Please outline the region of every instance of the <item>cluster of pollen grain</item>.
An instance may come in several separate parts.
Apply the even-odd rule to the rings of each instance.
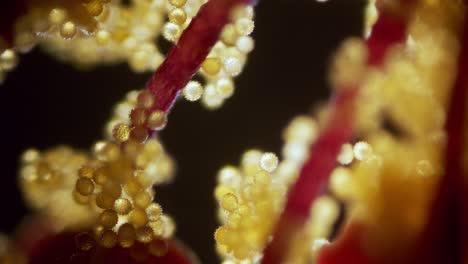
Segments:
[[[94,208],[98,214],[95,226],[95,232],[92,238],[101,246],[111,248],[118,245],[125,248],[143,244],[149,249],[151,243],[155,240],[171,237],[174,230],[174,224],[170,218],[162,213],[161,205],[153,202],[154,194],[152,187],[155,183],[163,182],[169,178],[172,170],[172,163],[170,159],[164,152],[161,145],[157,139],[150,139],[143,143],[132,138],[132,131],[122,132],[129,135],[125,141],[121,140],[120,135],[116,135],[115,141],[106,141],[95,143],[93,158],[79,170],[79,176],[75,184],[74,192],[80,197],[84,197],[87,199],[77,199],[78,203],[88,204],[90,208]]]
[[[158,256],[164,253],[168,245],[160,241],[172,236],[175,228],[173,221],[168,216],[163,214],[161,206],[157,203],[153,202],[155,193],[152,187],[156,184],[168,181],[172,178],[173,162],[165,152],[157,137],[149,139],[149,129],[161,129],[165,124],[165,114],[160,115],[159,110],[149,114],[148,110],[154,105],[154,99],[150,93],[144,90],[140,92],[133,91],[129,93],[124,100],[116,106],[114,115],[109,123],[106,140],[95,144],[92,157],[79,171],[79,176],[75,183],[74,192],[76,197],[86,199],[76,199],[78,203],[86,204],[98,213],[94,226],[95,232],[91,236],[93,243],[82,243],[84,248],[89,244],[96,244],[108,248],[116,246],[138,250],[144,248],[145,252]]]
[[[15,30],[14,48],[23,51],[28,50],[41,39],[48,38],[58,38],[68,40],[74,39],[76,37],[84,37],[90,35],[95,34],[102,21],[106,20],[109,15],[111,5],[109,0],[93,0],[61,1],[57,1],[37,0],[28,2],[26,14],[16,21]]]
[[[87,155],[73,150],[67,147],[59,147],[42,153],[36,150],[32,149],[25,151],[22,157],[22,167],[20,171],[19,180],[23,194],[30,206],[36,209],[40,209],[50,217],[54,219],[55,227],[59,229],[66,226],[84,224],[89,222],[95,216],[94,212],[84,208],[75,202],[70,192],[74,187],[78,170],[88,159]]]
[[[215,197],[219,204],[219,218],[222,224],[215,232],[215,238],[219,254],[224,258],[225,263],[237,263],[241,261],[256,261],[261,257],[261,253],[267,242],[285,201],[285,195],[288,187],[297,176],[300,168],[306,157],[300,155],[306,151],[293,148],[307,147],[315,140],[317,132],[317,125],[314,120],[308,117],[302,116],[294,119],[284,133],[286,144],[290,146],[283,153],[284,159],[280,164],[276,155],[269,152],[264,153],[258,150],[250,150],[243,155],[240,167],[227,166],[221,169],[218,174],[218,184],[215,190]]]
[[[369,69],[362,81],[361,89],[357,101],[356,125],[363,141],[344,145],[338,159],[339,166],[333,171],[330,181],[330,189],[337,198],[349,205],[351,218],[356,218],[370,230],[365,238],[366,248],[374,250],[373,254],[380,254],[379,250],[395,251],[411,242],[421,231],[427,221],[428,209],[434,193],[434,188],[443,169],[443,160],[442,155],[445,144],[445,136],[444,127],[449,97],[457,69],[457,59],[460,48],[458,38],[463,18],[461,3],[444,1],[430,2],[422,1],[415,10],[414,18],[409,22],[407,41],[390,50],[381,69]],[[387,245],[395,245],[392,249]]]
[[[99,25],[93,35],[76,38],[72,41],[67,41],[63,33],[68,32],[73,35],[73,27],[66,23],[62,25],[60,33],[61,37],[46,38],[41,41],[46,50],[64,60],[73,62],[83,66],[92,66],[101,63],[111,63],[127,61],[132,70],[136,72],[153,71],[163,62],[164,57],[154,43],[156,38],[159,37],[166,14],[166,0],[156,0],[150,1],[132,0],[129,6],[124,6],[117,1],[109,2],[103,12],[101,5],[92,5],[95,13],[100,15],[97,18]],[[93,0],[88,6],[97,1]]]
[[[123,143],[131,139],[143,143],[150,135],[151,131],[156,131],[164,129],[167,123],[167,116],[165,112],[158,110],[150,110],[155,103],[153,95],[148,90],[143,90],[139,91],[132,91],[128,93],[125,99],[120,102],[115,106],[113,115],[110,120],[106,125],[105,129],[106,139],[112,139],[119,143]]]
[[[232,12],[231,18],[232,22],[225,26],[220,39],[202,64],[198,73],[202,76],[205,81],[204,85],[194,81],[188,83],[183,92],[183,96],[189,101],[196,101],[202,98],[202,103],[209,108],[217,108],[223,104],[224,100],[232,96],[234,89],[234,85],[233,78],[239,75],[243,69],[247,60],[247,55],[254,49],[254,42],[250,35],[254,28],[254,23],[253,18],[254,14],[252,6],[238,6]],[[198,10],[206,1],[200,0],[189,0],[183,1],[169,0],[170,5],[168,5],[169,21],[164,25],[163,36],[170,41],[177,41],[181,34],[185,29],[193,18]]]
[[[81,0],[74,4],[66,4],[53,1],[49,3],[41,0],[44,4],[34,5],[27,16],[17,23],[19,28],[14,45],[16,49],[27,51],[38,42],[49,52],[63,61],[69,61],[83,67],[89,67],[101,63],[112,63],[127,61],[134,72],[154,71],[165,60],[154,41],[161,36],[172,42],[176,42],[206,1],[202,0],[131,0],[129,6],[124,6],[118,1],[96,0]],[[198,73],[204,81],[203,85],[195,81],[189,82],[183,90],[183,96],[189,101],[196,101],[202,98],[202,103],[209,108],[217,108],[228,98],[232,96],[235,88],[233,78],[239,75],[243,69],[247,60],[247,55],[254,49],[254,42],[250,35],[254,29],[253,8],[247,5],[235,7],[231,15],[232,22],[226,25],[219,40],[203,63]],[[13,53],[9,49],[0,60],[0,81],[4,78],[5,72],[11,70],[11,65],[17,64]],[[160,121],[157,114],[150,119],[157,126]],[[81,19],[76,17],[83,12],[88,15]]]

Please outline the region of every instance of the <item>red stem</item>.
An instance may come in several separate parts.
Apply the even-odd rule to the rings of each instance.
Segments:
[[[327,124],[316,142],[310,149],[310,156],[302,168],[298,179],[289,191],[286,205],[273,234],[273,239],[264,252],[262,263],[267,264],[282,263],[288,251],[288,247],[293,236],[299,232],[309,217],[311,205],[320,194],[324,187],[328,183],[331,172],[336,166],[336,159],[343,144],[351,140],[353,135],[354,107],[355,99],[358,92],[358,87],[342,87],[330,104],[331,113]],[[406,24],[401,20],[384,13],[379,17],[367,42],[369,57],[368,65],[377,66],[382,64],[386,52],[390,46],[405,39]]]
[[[253,4],[255,0],[209,0],[200,10],[189,26],[183,33],[176,46],[171,49],[165,60],[152,77],[145,87],[154,95],[156,102],[152,111],[161,110],[167,112],[170,110],[178,95],[195,74],[213,46],[219,38],[222,30],[225,25],[230,22],[230,15],[231,11],[235,6],[243,4]]]

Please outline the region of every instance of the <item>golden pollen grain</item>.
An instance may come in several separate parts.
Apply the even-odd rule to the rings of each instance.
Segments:
[[[225,227],[219,227],[215,232],[215,240],[219,242],[218,243],[222,244],[226,244],[226,243],[228,240],[228,229]]]
[[[61,8],[55,8],[50,11],[49,16],[48,18],[50,23],[53,25],[58,25],[63,23],[67,17],[67,14],[65,10]]]
[[[202,97],[203,93],[203,89],[200,83],[195,81],[190,81],[183,90],[183,95],[186,100],[191,101],[196,101],[200,99]]]
[[[116,212],[112,210],[106,210],[102,212],[99,217],[100,223],[103,227],[108,229],[112,228],[117,224],[118,220],[118,216]]]
[[[131,224],[127,223],[121,225],[118,231],[118,240],[120,245],[125,248],[131,247],[136,239],[136,233],[135,229]]]
[[[268,152],[270,153],[265,153],[261,156],[260,161],[260,167],[264,170],[268,172],[272,172],[277,168],[278,164],[278,157],[273,153]]]
[[[158,204],[154,203],[150,205],[146,208],[146,213],[149,220],[150,221],[157,221],[160,217],[162,213],[162,209],[160,205]]]
[[[246,18],[241,18],[236,21],[235,26],[238,34],[244,36],[248,35],[252,33],[254,29],[254,24],[253,20]]]
[[[158,110],[150,114],[147,121],[147,125],[150,129],[155,130],[159,130],[163,129],[166,125],[167,123],[167,119],[166,114],[162,111]]]
[[[104,193],[99,193],[96,197],[96,205],[101,208],[104,209],[109,209],[113,208],[114,203],[115,199],[111,198],[113,197],[108,194]]]
[[[130,201],[128,199],[124,198],[120,198],[116,200],[114,204],[114,209],[118,214],[123,215],[127,215],[132,209],[132,205]]]
[[[134,199],[135,206],[136,206],[143,209],[147,207],[151,204],[152,200],[152,196],[147,192],[141,192],[137,194]]]
[[[97,44],[101,46],[105,46],[105,45],[109,44],[109,43],[111,39],[111,34],[106,30],[99,30],[96,35],[96,40]]]
[[[221,207],[226,210],[231,212],[237,209],[238,205],[238,200],[236,196],[234,194],[228,193],[223,196],[221,202]]]
[[[184,6],[186,4],[187,0],[169,0],[170,4],[174,6],[179,8]]]
[[[142,192],[142,187],[140,183],[135,179],[132,178],[127,181],[124,186],[126,193],[131,196],[136,196],[141,190]]]
[[[151,227],[147,226],[145,226],[138,228],[136,231],[136,236],[138,241],[142,243],[148,243],[153,239],[154,235],[153,229]]]
[[[232,76],[236,76],[239,75],[242,70],[242,63],[239,58],[235,57],[228,57],[223,60],[223,66],[225,70],[228,74]]]
[[[169,21],[175,24],[181,25],[186,22],[187,16],[184,10],[180,8],[175,8],[177,9],[173,9],[169,14]]]
[[[135,209],[130,212],[129,221],[136,227],[141,227],[145,225],[148,221],[148,219],[146,213],[141,209]]]
[[[209,75],[214,75],[218,74],[222,66],[220,61],[219,58],[207,58],[202,64],[201,66],[203,71]]]
[[[104,170],[105,169],[99,168],[101,169],[98,169],[94,172],[92,177],[94,182],[99,185],[103,185],[108,181],[107,176]]]
[[[124,142],[128,140],[130,136],[130,127],[126,124],[117,124],[114,128],[112,132],[113,132],[113,136],[116,141],[119,142]]]
[[[76,191],[82,195],[87,196],[92,194],[94,190],[94,183],[88,178],[81,177],[77,180],[76,184],[75,189],[76,187]]]
[[[222,33],[221,38],[224,43],[225,44],[229,46],[234,46],[238,38],[238,34],[235,26],[231,24],[229,24],[225,26]]]
[[[216,82],[216,90],[218,94],[225,98],[231,97],[234,91],[234,86],[233,82],[230,79],[224,78],[220,79]]]
[[[68,39],[72,38],[76,35],[77,31],[76,25],[72,22],[68,21],[61,26],[60,30],[60,34],[63,38]]]
[[[152,228],[155,235],[158,236],[162,236],[164,234],[166,227],[164,221],[161,219],[160,219],[156,221],[152,221],[147,224]]]

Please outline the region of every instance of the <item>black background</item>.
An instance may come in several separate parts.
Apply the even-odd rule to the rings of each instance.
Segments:
[[[190,103],[180,99],[169,116],[169,125],[160,135],[168,151],[177,161],[177,177],[173,184],[157,189],[157,199],[166,211],[174,217],[177,223],[177,236],[192,248],[204,263],[218,263],[214,248],[213,233],[217,225],[213,195],[216,171],[224,164],[237,164],[242,153],[252,147],[279,153],[281,146],[281,131],[292,117],[307,112],[319,102],[325,100],[329,94],[326,81],[326,74],[329,57],[343,39],[351,35],[358,36],[362,31],[362,12],[365,0],[331,0],[326,3],[318,3],[313,0],[264,0],[256,7],[256,28],[253,35],[256,40],[256,47],[243,74],[236,80],[237,88],[233,97],[219,110],[207,111],[198,103]],[[150,75],[133,74],[125,64],[113,66],[100,67],[88,72],[80,72],[71,66],[59,63],[36,48],[30,53],[21,57],[21,63],[0,88],[0,111],[1,115],[0,144],[1,157],[0,162],[0,198],[1,212],[0,231],[11,233],[27,211],[17,187],[18,156],[28,147],[43,149],[61,144],[67,144],[85,150],[102,136],[102,128],[110,114],[112,106],[130,90],[142,88]]]

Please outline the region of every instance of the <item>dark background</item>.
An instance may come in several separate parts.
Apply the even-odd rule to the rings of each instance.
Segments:
[[[360,35],[362,30],[362,11],[365,0],[330,0],[326,3],[318,3],[313,0],[263,0],[256,8],[256,28],[254,34],[256,46],[242,75],[236,80],[237,88],[233,97],[219,110],[207,111],[198,103],[178,102],[171,113],[168,126],[161,135],[164,144],[177,163],[177,178],[173,184],[157,189],[157,199],[166,211],[177,220],[177,236],[192,248],[204,263],[218,263],[214,248],[213,233],[217,225],[213,195],[216,171],[224,164],[237,164],[242,153],[249,148],[255,147],[280,153],[281,145],[281,131],[292,117],[306,112],[329,95],[326,82],[326,74],[329,57],[343,39],[352,35]],[[1,212],[0,231],[11,233],[27,212],[17,187],[18,156],[28,147],[36,147],[42,150],[60,144],[67,144],[85,150],[102,136],[102,129],[115,102],[120,101],[129,90],[142,88],[149,75],[138,75],[131,72],[125,64],[101,67],[88,72],[80,72],[68,65],[62,64],[36,49],[30,53],[21,57],[21,63],[0,88],[0,109],[2,125],[0,131],[0,174],[1,179],[0,190]]]

